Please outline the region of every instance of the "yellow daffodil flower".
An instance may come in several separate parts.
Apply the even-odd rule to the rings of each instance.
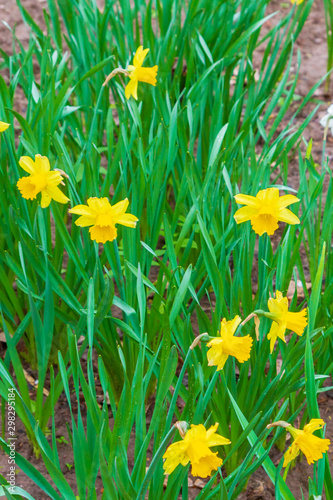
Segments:
[[[295,4],[298,5],[302,4],[304,0],[290,0],[291,4]]]
[[[82,216],[76,220],[75,224],[82,227],[92,226],[89,230],[91,239],[96,241],[98,243],[104,243],[107,241],[113,241],[117,236],[117,231],[116,224],[120,224],[129,227],[135,228],[138,218],[131,214],[125,213],[129,204],[129,202],[127,198],[112,206],[106,197],[102,198],[92,197],[87,200],[88,206],[84,205],[77,205],[68,212]]]
[[[223,369],[226,361],[229,356],[234,356],[241,364],[249,359],[253,341],[250,335],[243,337],[234,337],[237,328],[241,321],[241,317],[237,316],[232,320],[227,322],[224,317],[221,323],[220,337],[218,337],[210,341],[207,345],[210,348],[207,353],[208,363],[209,366],[217,366],[217,370]]]
[[[300,223],[299,218],[285,207],[299,201],[298,198],[292,195],[279,196],[279,190],[276,188],[268,188],[257,193],[256,197],[240,194],[234,196],[237,203],[247,205],[239,209],[234,215],[235,221],[239,224],[247,221],[251,221],[252,228],[260,236],[266,232],[268,235],[272,235],[278,227],[278,221],[286,222],[293,225]]]
[[[125,96],[128,100],[131,95],[137,100],[137,92],[138,82],[142,82],[152,84],[150,85],[156,86],[156,79],[158,68],[157,64],[152,68],[142,67],[143,62],[149,50],[150,49],[143,49],[143,46],[140,46],[135,53],[133,61],[133,65],[129,65],[127,69],[128,75],[130,77],[130,81],[127,85],[125,89]]]
[[[57,186],[64,183],[62,182],[63,178],[59,171],[51,171],[49,161],[47,157],[36,154],[34,162],[30,157],[24,156],[20,158],[19,164],[25,171],[29,173],[29,176],[21,178],[16,184],[24,199],[36,199],[37,194],[41,193],[41,207],[44,208],[48,207],[52,199],[63,204],[68,202],[69,198],[63,194],[61,190]]]
[[[11,125],[5,122],[0,121],[0,132],[3,132]]]
[[[270,330],[267,337],[270,341],[270,351],[273,353],[274,345],[278,337],[285,342],[285,332],[287,328],[300,336],[302,335],[307,324],[307,308],[306,308],[299,312],[288,312],[288,301],[287,297],[284,297],[280,291],[276,291],[276,298],[270,298],[268,301],[268,306],[270,313],[266,313],[265,316],[273,320]]]
[[[298,456],[300,451],[304,454],[307,460],[308,464],[312,464],[316,461],[322,458],[324,453],[328,451],[330,443],[330,439],[324,439],[313,435],[313,432],[322,428],[325,424],[322,419],[311,419],[309,423],[305,425],[304,430],[296,429],[288,423],[283,421],[274,422],[266,427],[270,428],[274,426],[280,426],[285,428],[290,433],[294,440],[292,444],[285,453],[283,466],[285,467],[294,459]]]
[[[218,423],[206,430],[203,424],[197,425],[191,425],[191,427],[184,436],[183,441],[179,441],[172,444],[168,447],[163,457],[165,460],[163,467],[166,474],[171,474],[179,464],[185,466],[190,462],[192,466],[191,475],[204,478],[211,475],[213,470],[215,470],[222,465],[223,461],[217,456],[218,452],[214,453],[209,448],[213,446],[228,445],[231,441],[217,434]]]

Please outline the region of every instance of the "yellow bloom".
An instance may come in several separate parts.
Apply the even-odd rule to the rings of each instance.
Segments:
[[[290,0],[291,4],[295,4],[298,5],[302,4],[304,0]]]
[[[232,356],[236,357],[239,362],[242,363],[249,359],[253,341],[250,335],[243,337],[234,337],[235,332],[241,321],[241,317],[237,316],[232,320],[227,322],[224,317],[221,323],[220,337],[218,337],[210,341],[207,345],[210,348],[207,353],[208,363],[209,366],[217,366],[217,370],[222,370],[228,357]]]
[[[127,198],[112,206],[106,197],[102,198],[92,197],[87,200],[88,206],[84,205],[77,205],[68,212],[82,216],[74,223],[77,225],[83,227],[92,226],[89,230],[91,239],[96,241],[98,243],[104,243],[107,241],[113,241],[117,236],[117,230],[115,225],[119,224],[130,227],[135,228],[138,218],[131,214],[125,213],[129,204],[129,202]]]
[[[133,65],[129,65],[127,69],[129,73],[130,81],[127,85],[125,89],[125,95],[128,100],[131,95],[137,100],[137,92],[138,82],[144,82],[156,86],[156,79],[158,68],[157,64],[151,68],[142,67],[145,58],[149,50],[149,49],[143,50],[143,46],[140,46],[135,53],[133,61]]]
[[[257,193],[256,197],[240,194],[234,196],[236,202],[247,206],[241,208],[233,215],[238,225],[239,224],[250,220],[253,229],[257,234],[261,235],[266,232],[268,235],[272,235],[278,227],[278,221],[286,222],[293,225],[300,223],[299,218],[285,207],[299,201],[298,198],[292,195],[279,196],[279,190],[276,188],[268,188]]]
[[[6,130],[6,129],[11,125],[5,122],[0,121],[0,132],[2,132]]]
[[[274,345],[278,337],[285,342],[285,332],[287,328],[300,336],[302,335],[307,324],[307,308],[306,308],[299,312],[294,313],[288,311],[288,301],[287,297],[284,297],[280,291],[276,291],[276,298],[270,298],[268,301],[268,306],[270,313],[266,314],[273,322],[270,331],[267,336],[270,341],[270,351],[273,353]]]
[[[288,423],[284,421],[278,421],[267,425],[267,429],[277,426],[281,426],[290,432],[294,440],[292,444],[285,453],[283,466],[286,467],[291,461],[297,457],[300,451],[306,456],[308,464],[312,464],[316,461],[322,458],[324,453],[329,450],[330,440],[317,437],[313,435],[313,432],[322,428],[325,424],[322,419],[311,419],[310,423],[304,426],[304,430],[296,429]]]
[[[63,178],[59,171],[50,171],[50,164],[47,157],[36,154],[34,162],[30,157],[24,156],[20,158],[19,165],[31,175],[22,178],[16,183],[24,199],[35,199],[38,193],[42,193],[41,202],[41,207],[43,208],[48,207],[52,199],[60,203],[67,203],[70,199],[63,194],[57,186],[62,182]]]
[[[306,457],[308,464],[311,464],[322,458],[324,453],[328,450],[330,444],[330,440],[317,437],[313,435],[314,431],[322,428],[325,424],[322,419],[313,419],[305,426],[303,431],[290,426],[286,427],[294,439],[294,441],[285,454],[283,466],[286,467],[291,461],[297,457],[300,451],[302,451]]]
[[[203,478],[210,476],[212,472],[222,465],[223,461],[217,456],[217,452],[213,453],[210,449],[211,446],[228,445],[231,441],[217,434],[218,423],[206,430],[203,424],[197,425],[191,425],[191,428],[187,431],[183,440],[172,444],[168,447],[163,457],[165,460],[163,467],[166,474],[171,474],[179,464],[185,466],[190,462],[192,466],[191,472],[193,476],[199,476]]]
[[[304,428],[304,430],[296,429],[290,425],[287,428],[294,439],[293,444],[289,447],[284,456],[283,467],[286,467],[290,462],[296,458],[300,451],[304,454],[309,464],[312,464],[323,457],[323,453],[326,453],[330,444],[330,439],[323,439],[313,435],[313,432],[324,427],[325,423],[321,418],[313,418]]]

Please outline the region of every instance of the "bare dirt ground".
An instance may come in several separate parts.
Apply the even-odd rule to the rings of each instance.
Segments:
[[[326,72],[326,57],[327,51],[324,12],[322,2],[318,0],[314,4],[312,10],[303,30],[295,45],[295,51],[300,50],[302,58],[301,70],[296,93],[303,98],[308,92]],[[70,415],[66,399],[63,395],[59,400],[56,411],[56,424],[59,455],[62,471],[70,485],[75,488],[76,480],[72,453],[65,423],[70,421]],[[312,151],[315,161],[320,165],[322,153],[323,130],[319,122],[333,98],[332,84],[327,94],[324,84],[315,92],[315,98],[324,103],[320,110],[305,131],[304,136],[305,140],[313,139],[313,147]],[[29,31],[23,22],[15,0],[0,0],[0,20],[6,23],[13,29],[23,45],[27,46],[29,39]],[[251,478],[245,491],[239,496],[239,500],[270,500],[275,498],[274,487],[269,481],[264,471],[260,469]],[[289,487],[297,500],[302,498],[301,488],[306,499],[308,490],[308,477],[312,475],[312,467],[308,466],[304,458],[289,472],[287,482]],[[18,423],[17,428],[18,440],[17,451],[27,458],[31,464],[38,468],[45,477],[49,478],[47,471],[41,459],[37,460],[32,453],[30,445],[23,426]],[[329,391],[320,395],[319,402],[321,414],[327,424],[326,436],[333,441],[333,391]],[[47,0],[22,0],[22,3],[39,26],[44,26],[43,9],[47,8]],[[17,485],[25,489],[37,500],[45,500],[49,498],[22,472],[18,470],[17,477]],[[6,26],[2,24],[0,31],[0,47],[8,53],[13,53],[13,49],[10,32]],[[299,180],[297,159],[293,159],[291,165],[289,179],[289,185],[297,189]],[[282,3],[274,0],[269,7],[271,12],[290,8],[288,2]],[[16,109],[24,115],[25,109],[25,102],[24,97],[18,93],[15,105]],[[7,455],[0,454],[0,473],[5,476],[8,465]],[[326,154],[331,160],[333,154],[333,138],[330,134],[327,139]],[[275,449],[270,454],[272,461],[277,465],[282,457],[282,453]],[[300,124],[316,104],[310,103],[298,118]],[[201,488],[194,487],[189,489],[189,498],[196,498]],[[133,466],[133,450],[130,442],[129,457],[129,463]],[[96,485],[99,498],[102,491],[102,484],[99,478]],[[258,68],[263,50],[259,48],[256,61]],[[295,102],[290,111],[291,117],[299,103]],[[329,457],[331,463],[333,447],[330,448]],[[275,18],[268,20],[273,26]],[[73,400],[73,404],[81,404]],[[29,373],[33,378],[35,373]]]

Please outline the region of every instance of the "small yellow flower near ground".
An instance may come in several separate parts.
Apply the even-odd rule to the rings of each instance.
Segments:
[[[270,298],[268,301],[268,306],[270,313],[267,313],[267,317],[273,320],[270,331],[267,336],[270,341],[270,351],[273,353],[274,345],[278,337],[285,342],[285,332],[287,328],[300,336],[302,335],[307,324],[307,308],[306,308],[299,312],[288,312],[288,301],[287,297],[283,297],[283,295],[280,291],[276,291],[276,298]]]
[[[212,446],[227,445],[232,442],[216,433],[219,424],[216,423],[207,430],[204,425],[192,425],[185,435],[183,441],[179,441],[172,444],[168,447],[163,457],[165,460],[163,467],[166,474],[171,474],[179,464],[185,466],[190,462],[192,466],[191,475],[204,478],[211,475],[213,470],[217,470],[223,463],[222,459],[217,456],[217,452],[213,453],[210,449]]]
[[[23,177],[17,182],[17,186],[20,191],[23,198],[32,200],[36,198],[38,193],[42,193],[41,202],[41,207],[44,208],[48,207],[52,199],[60,203],[66,204],[69,200],[69,198],[63,194],[61,190],[57,187],[60,183],[64,185],[62,176],[59,171],[51,171],[49,161],[47,157],[36,154],[34,162],[30,157],[24,156],[20,158],[19,164],[24,170],[30,174],[28,177]]]
[[[152,68],[142,67],[145,58],[149,50],[150,49],[143,49],[143,46],[140,46],[137,50],[134,56],[133,61],[133,65],[128,66],[127,70],[129,74],[130,80],[125,89],[125,96],[128,100],[131,95],[137,100],[137,92],[138,82],[142,82],[152,84],[150,85],[156,86],[156,79],[158,68],[157,64]]]
[[[291,4],[295,4],[298,5],[302,4],[304,0],[290,0]]]
[[[309,423],[305,425],[304,430],[296,429],[288,423],[283,421],[274,422],[266,427],[270,428],[274,426],[283,426],[291,434],[294,440],[292,444],[285,453],[283,466],[285,467],[294,459],[298,456],[300,451],[304,454],[307,460],[308,464],[312,464],[316,461],[322,458],[324,453],[328,451],[330,443],[330,439],[324,439],[313,435],[313,432],[322,428],[325,424],[322,419],[311,419]]]
[[[11,125],[5,122],[0,121],[0,132],[3,132]]]
[[[129,227],[135,228],[138,218],[131,214],[125,213],[129,204],[129,202],[127,198],[112,206],[106,197],[102,198],[92,197],[87,200],[88,206],[84,205],[78,205],[68,211],[71,213],[81,215],[81,217],[75,221],[75,224],[82,227],[92,226],[89,230],[91,239],[96,241],[98,243],[104,243],[107,241],[113,241],[117,236],[117,231],[116,224],[120,224]]]
[[[234,196],[237,203],[247,205],[239,209],[234,215],[237,225],[250,220],[253,230],[260,236],[266,232],[268,235],[272,235],[278,227],[278,221],[286,222],[293,225],[300,223],[299,218],[285,207],[299,201],[298,198],[292,195],[279,196],[279,192],[278,188],[270,188],[259,191],[255,197],[249,195],[239,194]]]
[[[220,337],[218,337],[210,341],[207,345],[210,348],[207,353],[208,363],[209,366],[217,366],[217,370],[223,369],[226,361],[229,356],[234,356],[241,364],[249,359],[253,340],[249,335],[242,337],[234,337],[237,328],[241,321],[241,317],[237,316],[232,321],[227,321],[224,317],[221,323]]]

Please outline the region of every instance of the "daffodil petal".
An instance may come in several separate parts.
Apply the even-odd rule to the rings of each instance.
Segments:
[[[236,315],[233,319],[226,323],[228,323],[229,330],[232,335],[234,335],[238,327],[242,320],[241,319],[239,315]]]
[[[3,131],[7,130],[10,125],[11,124],[9,124],[5,122],[0,121],[0,132],[5,132]]]
[[[46,187],[46,191],[49,196],[54,200],[60,203],[64,204],[69,202],[70,201],[68,197],[62,193],[62,192],[57,186],[53,185],[49,185]]]
[[[292,204],[296,203],[300,201],[296,196],[288,194],[280,197],[277,202],[277,207],[280,209],[282,209]]]
[[[144,50],[142,44],[137,50],[134,56],[133,61],[133,65],[136,67],[141,67],[148,52],[149,52],[149,48],[145,49]]]
[[[234,196],[236,203],[250,206],[251,207],[256,208],[258,205],[256,197],[254,197],[250,195],[240,194],[238,194]]]
[[[273,204],[275,204],[279,199],[279,189],[277,188],[266,188],[268,189],[261,190],[258,192],[256,198],[262,202]]]
[[[212,426],[207,430],[206,435],[206,439],[209,447],[223,445],[227,445],[231,443],[232,442],[228,439],[216,433],[218,425],[218,423],[217,423],[213,426]]]
[[[210,438],[215,432],[216,434],[217,428],[218,430],[219,422],[218,424],[217,422],[213,425],[208,429],[207,428],[206,435],[206,439]]]
[[[284,335],[286,327],[283,323],[280,325],[274,321],[273,321],[269,332],[267,335],[267,339],[270,340],[270,353],[272,353],[274,349],[275,342],[277,341],[277,338],[281,338],[285,343],[285,339]]]
[[[44,208],[48,207],[50,204],[52,198],[51,197],[47,192],[48,191],[44,190],[42,192],[41,203],[41,207]]]
[[[297,457],[299,453],[299,449],[297,445],[293,442],[284,455],[284,458],[283,467],[286,467],[291,461]]]
[[[112,213],[116,215],[126,212],[127,209],[129,204],[129,201],[126,197],[125,199],[119,202],[112,206]]]
[[[87,203],[90,209],[94,212],[101,213],[99,212],[107,211],[111,210],[111,205],[107,197],[97,198],[99,197],[92,197],[87,200]]]
[[[88,216],[84,215],[80,217],[75,221],[75,223],[76,225],[82,227],[86,227],[94,225],[96,221],[96,217],[94,216]]]
[[[208,440],[208,445],[211,446],[218,446],[222,445],[225,446],[231,444],[231,441],[223,436],[217,435]]]
[[[125,95],[126,99],[129,99],[131,95],[137,100],[138,99],[137,94],[138,83],[137,79],[132,78],[125,88]]]
[[[285,208],[281,210],[280,210],[278,215],[278,219],[283,222],[285,222],[292,225],[299,224],[300,222],[299,218],[292,212],[289,210]]]
[[[139,220],[137,217],[131,214],[126,214],[126,213],[122,215],[117,217],[117,223],[127,227],[135,228],[138,220]]]
[[[190,429],[188,430],[186,434],[185,441],[191,442],[195,439],[198,439],[205,440],[206,436],[206,430],[204,425],[202,424],[197,425],[193,424],[192,424]]]
[[[228,358],[228,354],[224,353],[222,343],[223,345],[223,342],[220,338],[215,341],[216,342],[212,341],[213,342],[209,344],[210,349],[207,352],[208,367],[209,366],[217,366],[217,370],[222,370]]]
[[[22,156],[19,161],[19,165],[27,172],[30,174],[34,174],[35,172],[35,164],[33,160],[30,157],[26,156]]]
[[[286,315],[288,311],[288,301],[287,297],[283,297],[281,293],[282,292],[276,291],[276,298],[270,298],[268,301],[268,307],[269,311],[278,315]]]
[[[311,434],[315,431],[324,427],[325,423],[322,419],[311,419],[309,423],[304,426],[304,432],[311,433]]]
[[[50,171],[48,172],[47,173],[47,182],[51,184],[51,183],[56,185],[60,184],[63,179],[59,171]]]
[[[35,156],[35,173],[45,173],[50,171],[50,164],[48,158],[44,156],[38,154],[36,155]]]
[[[91,209],[85,205],[77,205],[69,210],[69,213],[80,215],[93,216],[93,213]]]
[[[164,459],[166,459],[163,465],[164,471],[165,469],[165,474],[171,474],[175,470],[177,466],[181,464],[184,466],[186,466],[190,460],[186,452],[187,444],[183,441],[179,441],[170,445],[163,456]]]
[[[247,206],[246,206],[237,210],[234,215],[234,218],[237,224],[238,224],[249,221],[250,220],[257,215],[257,209]]]

